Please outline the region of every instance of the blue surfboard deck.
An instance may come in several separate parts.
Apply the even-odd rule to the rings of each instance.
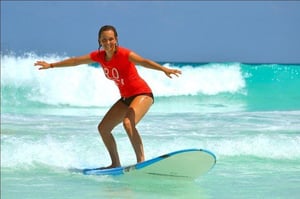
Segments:
[[[88,175],[110,175],[114,176],[121,175],[149,175],[164,176],[186,178],[196,178],[205,173],[209,171],[216,163],[216,156],[211,152],[207,150],[201,149],[185,149],[183,150],[175,151],[143,162],[132,165],[114,168],[109,169],[89,168],[82,170],[83,174]]]

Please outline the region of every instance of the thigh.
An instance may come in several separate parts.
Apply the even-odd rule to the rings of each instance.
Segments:
[[[128,110],[128,106],[125,105],[122,101],[118,100],[109,110],[105,115],[100,123],[101,127],[105,129],[106,130],[110,131],[116,126],[120,123],[121,123],[125,116]]]
[[[126,117],[129,117],[130,119],[134,119],[136,125],[142,118],[146,114],[153,103],[153,98],[147,95],[139,95],[138,97],[137,95],[131,103],[129,107],[129,109],[126,115]]]

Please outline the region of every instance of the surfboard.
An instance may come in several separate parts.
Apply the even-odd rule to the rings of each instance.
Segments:
[[[114,176],[121,175],[141,175],[164,176],[182,178],[196,178],[207,172],[215,166],[216,162],[216,156],[211,152],[207,150],[201,149],[184,149],[165,154],[155,158],[147,160],[143,162],[132,165],[108,169],[92,168],[83,169],[82,172],[86,175],[110,175]]]

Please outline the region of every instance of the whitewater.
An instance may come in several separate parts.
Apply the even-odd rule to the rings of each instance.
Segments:
[[[155,101],[149,112],[138,126],[144,145],[147,159],[172,151],[189,148],[202,148],[212,151],[217,157],[217,164],[210,172],[192,182],[176,180],[148,178],[140,179],[128,179],[117,177],[86,176],[70,172],[70,168],[80,168],[105,166],[109,164],[109,157],[97,131],[97,125],[111,105],[120,97],[117,89],[113,82],[106,79],[100,66],[96,64],[73,67],[39,70],[32,64],[39,59],[53,62],[67,58],[59,55],[51,55],[39,56],[33,53],[28,53],[21,56],[11,54],[1,55],[1,198],[142,198],[297,198],[300,193],[300,91],[300,65],[292,64],[202,63],[161,62],[164,66],[181,69],[182,76],[169,79],[164,73],[137,66],[140,74],[148,83],[153,90]],[[118,126],[114,131],[121,159],[123,165],[135,163],[135,155],[122,126]]]

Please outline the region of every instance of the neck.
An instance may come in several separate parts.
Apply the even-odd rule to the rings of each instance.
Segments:
[[[106,61],[107,61],[111,60],[113,56],[117,51],[117,49],[115,49],[111,51],[105,51],[105,57]]]
[[[108,51],[106,51],[106,56],[108,57],[112,57],[114,54],[114,52]]]

